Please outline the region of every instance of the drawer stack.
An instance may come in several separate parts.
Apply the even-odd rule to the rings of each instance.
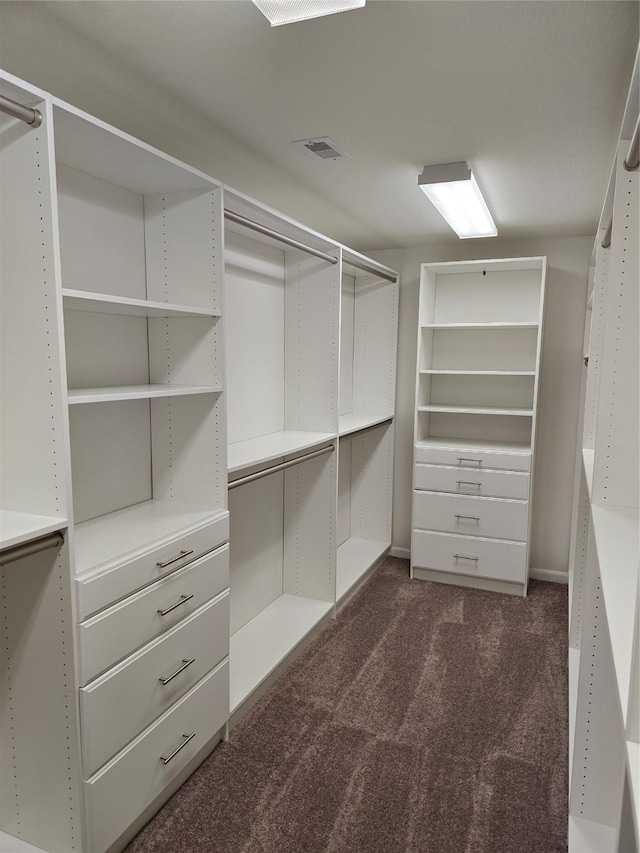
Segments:
[[[88,850],[103,851],[115,843],[190,761],[222,731],[229,717],[229,568],[228,523],[226,516],[183,532],[180,536],[99,568],[88,577],[78,578],[81,623],[78,630],[82,769],[88,844]]]
[[[412,533],[412,573],[419,577],[421,569],[467,576],[471,578],[525,584],[527,577],[530,476],[531,453],[526,451],[512,452],[494,451],[469,444],[468,448],[416,444],[415,451]]]

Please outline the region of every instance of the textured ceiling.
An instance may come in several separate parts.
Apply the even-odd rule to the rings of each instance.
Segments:
[[[638,3],[585,1],[520,2],[370,0],[365,9],[272,29],[249,0],[183,2],[95,2],[46,2],[47,12],[80,37],[117,57],[119,62],[173,94],[252,147],[295,180],[333,202],[371,231],[376,246],[414,245],[450,237],[452,233],[417,188],[417,175],[424,165],[467,159],[474,170],[503,237],[576,236],[595,231],[615,146],[638,37]],[[294,139],[327,135],[352,155],[338,162],[316,160],[290,144]]]

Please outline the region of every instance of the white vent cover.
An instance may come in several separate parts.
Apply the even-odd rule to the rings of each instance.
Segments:
[[[293,144],[315,158],[326,160],[336,160],[340,158],[352,156],[346,150],[342,148],[329,137],[325,136],[293,141]]]

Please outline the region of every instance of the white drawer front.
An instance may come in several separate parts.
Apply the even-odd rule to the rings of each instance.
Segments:
[[[228,512],[210,523],[187,532],[158,547],[146,549],[125,561],[115,561],[77,579],[76,584],[79,610],[78,617],[81,620],[180,568],[228,540]]]
[[[80,677],[83,685],[154,638],[175,625],[229,585],[229,546],[225,545],[83,622],[79,625]]]
[[[528,502],[420,491],[414,491],[413,500],[413,528],[492,538],[526,541],[528,531]]]
[[[414,485],[415,489],[481,496],[499,497],[528,500],[529,496],[529,474],[517,472],[497,471],[469,470],[439,465],[427,465],[419,464],[414,466]]]
[[[88,778],[92,774],[163,713],[229,653],[229,593],[227,592],[128,659],[80,691],[81,731],[84,777]],[[175,677],[165,684],[159,679],[166,679],[182,669]]]
[[[494,451],[470,447],[469,449],[426,446],[417,444],[415,448],[415,461],[419,463],[438,464],[467,468],[494,469],[529,472],[531,464],[531,453]]]
[[[414,567],[439,570],[453,573],[486,578],[524,583],[527,575],[526,558],[526,543],[512,542],[415,530],[412,536],[412,563]]]
[[[84,784],[84,792],[88,834],[87,850],[98,853],[105,850],[119,837],[189,761],[213,736],[225,723],[228,717],[229,697],[228,662],[224,662],[167,713],[131,744],[99,773]],[[161,757],[169,757],[193,732],[194,736],[166,765]]]

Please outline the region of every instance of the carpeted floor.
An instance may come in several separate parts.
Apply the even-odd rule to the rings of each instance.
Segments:
[[[221,745],[133,841],[126,853],[432,853],[553,853],[566,850],[567,802],[567,586],[531,582],[527,599],[408,580],[408,562],[389,558],[364,588],[232,732],[229,742]]]

